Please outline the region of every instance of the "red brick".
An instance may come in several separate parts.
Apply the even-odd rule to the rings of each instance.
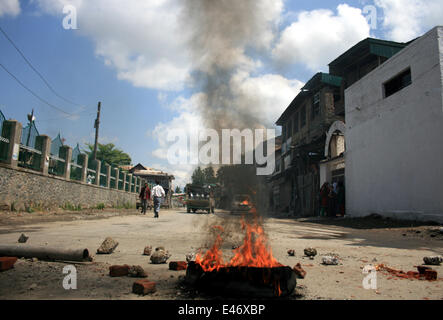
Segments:
[[[109,273],[111,277],[119,277],[126,276],[128,275],[130,266],[128,265],[114,265],[109,268],[110,273]]]
[[[13,268],[14,265],[17,260],[17,257],[0,257],[0,271],[5,271],[10,269]]]
[[[172,270],[178,271],[182,270],[186,270],[187,268],[187,262],[183,261],[171,261],[169,264],[169,269]]]
[[[294,266],[293,270],[297,276],[299,278],[304,279],[306,275],[306,272],[302,267],[300,263],[297,263],[296,266]]]
[[[425,270],[424,275],[426,280],[437,280],[437,271],[433,270]]]
[[[133,283],[133,287],[132,289],[133,293],[141,295],[145,295],[150,293],[154,293],[156,290],[156,283],[145,279],[144,280],[140,280],[136,281]]]

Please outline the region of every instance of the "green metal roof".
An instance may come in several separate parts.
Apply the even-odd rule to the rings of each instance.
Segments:
[[[327,73],[323,73],[319,72],[310,79],[305,85],[302,89],[303,90],[310,90],[315,88],[323,84],[339,87],[341,86],[342,82],[342,78],[338,76],[332,75]]]
[[[355,45],[341,55],[329,64],[329,66],[335,66],[349,63],[348,59],[349,60],[353,60],[359,56],[361,56],[363,52],[367,52],[376,55],[385,57],[390,58],[397,53],[407,46],[410,43],[403,43],[383,40],[372,38],[366,38]]]

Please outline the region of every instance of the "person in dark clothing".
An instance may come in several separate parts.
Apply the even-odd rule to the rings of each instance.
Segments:
[[[330,190],[329,183],[327,182],[325,182],[322,186],[320,190],[320,199],[321,201],[320,206],[321,208],[320,212],[320,216],[324,217],[325,216],[327,215],[328,205],[329,198],[328,197]]]
[[[151,198],[151,191],[147,183],[145,183],[145,184],[142,188],[139,196],[141,200],[142,204],[142,209],[141,213],[144,214],[146,214],[147,205]]]

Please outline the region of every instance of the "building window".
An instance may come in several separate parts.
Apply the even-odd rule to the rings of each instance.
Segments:
[[[311,119],[315,119],[318,114],[319,116],[320,110],[320,93],[318,93],[314,95],[313,100],[312,106]]]
[[[294,124],[293,128],[294,130],[294,134],[297,133],[298,133],[299,129],[299,113],[297,112],[294,117]]]
[[[411,73],[411,69],[409,67],[408,69],[404,71],[390,80],[385,83],[384,84],[384,92],[385,98],[386,98],[394,94],[399,91],[408,86],[412,83]]]
[[[303,128],[306,124],[306,105],[303,105],[303,106],[300,112],[300,128]]]

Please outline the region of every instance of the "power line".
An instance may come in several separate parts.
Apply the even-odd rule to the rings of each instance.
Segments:
[[[44,99],[42,98],[33,91],[30,89],[25,85],[13,74],[2,64],[0,62],[0,67],[1,67],[13,78],[25,89],[29,92],[39,100],[45,104],[61,112],[70,116],[73,116],[73,114],[69,113],[58,107],[50,103]]]
[[[80,106],[80,105],[68,99],[57,93],[49,83],[43,76],[31,63],[25,56],[22,52],[15,44],[12,40],[0,26],[0,30],[6,38],[16,50],[22,57],[28,65],[41,79],[52,92],[58,97],[66,102],[67,102],[74,105]]]

